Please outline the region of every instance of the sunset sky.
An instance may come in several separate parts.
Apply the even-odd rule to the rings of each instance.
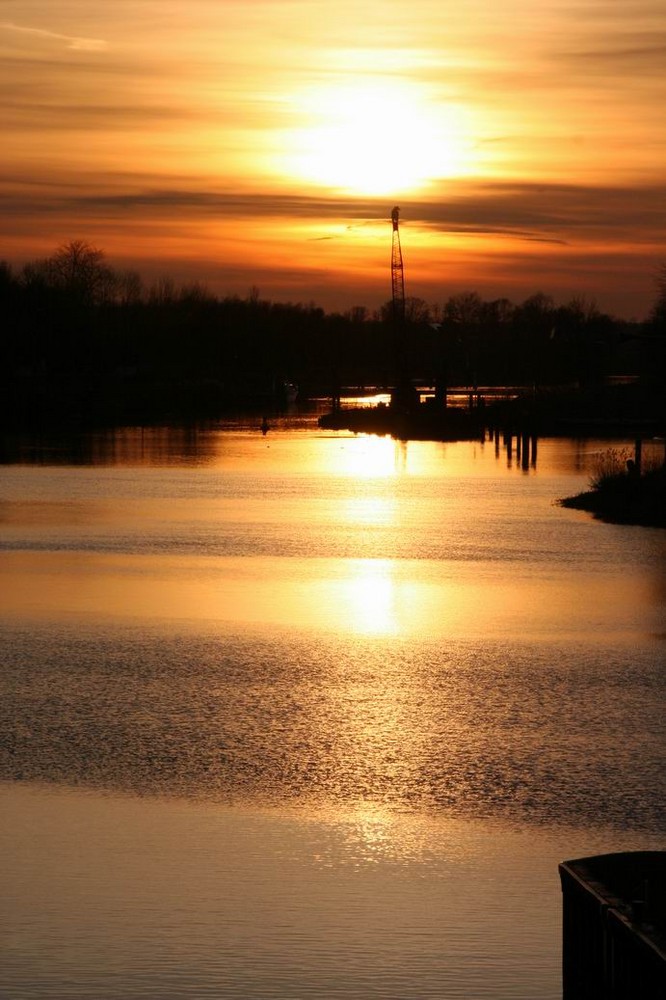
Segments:
[[[438,304],[459,291],[476,290],[485,298],[505,296],[516,303],[539,290],[562,302],[581,294],[616,315],[643,318],[655,297],[655,271],[666,258],[666,10],[665,0],[364,0],[97,0],[0,0],[0,53],[2,156],[0,163],[0,256],[15,264],[49,254],[63,241],[82,237],[104,250],[112,266],[137,268],[148,280],[166,274],[179,282],[201,280],[217,293],[246,295],[253,285],[270,300],[313,301],[331,310],[362,303],[373,309],[390,297],[390,210],[401,205],[406,292]]]

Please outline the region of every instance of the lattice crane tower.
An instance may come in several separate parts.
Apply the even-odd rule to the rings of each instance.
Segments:
[[[401,327],[404,321],[405,311],[404,272],[399,231],[399,207],[397,206],[391,210],[392,232],[391,274],[392,284],[392,305],[394,322]]]

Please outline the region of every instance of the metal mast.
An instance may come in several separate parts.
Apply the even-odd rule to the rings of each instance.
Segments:
[[[399,207],[397,206],[391,210],[392,232],[391,274],[392,284],[392,301],[393,317],[396,327],[401,327],[404,321],[405,311],[404,273],[399,231]]]

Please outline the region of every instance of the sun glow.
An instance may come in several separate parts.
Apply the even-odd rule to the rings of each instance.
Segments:
[[[289,173],[306,181],[357,195],[385,195],[417,190],[435,179],[469,173],[468,142],[462,109],[454,105],[436,103],[424,87],[406,82],[382,79],[318,89],[299,100],[300,108],[307,124],[292,133],[288,140],[293,153],[287,156],[286,168]]]

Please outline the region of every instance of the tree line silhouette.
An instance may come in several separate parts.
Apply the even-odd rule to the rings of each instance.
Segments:
[[[78,239],[60,246],[52,256],[17,268],[0,262],[0,314],[2,318],[2,422],[19,426],[59,419],[98,421],[164,419],[214,415],[239,406],[279,404],[281,387],[286,380],[299,383],[302,395],[334,394],[340,386],[392,386],[396,377],[390,301],[373,313],[364,306],[329,314],[314,304],[267,302],[253,289],[245,296],[217,297],[199,282],[178,286],[166,277],[146,286],[137,272],[111,268],[102,250]],[[437,306],[411,296],[406,302],[402,360],[412,377],[458,385],[595,386],[612,376],[635,375],[653,392],[663,387],[666,328],[666,267],[661,267],[653,308],[645,321],[625,321],[603,313],[582,297],[561,306],[541,292],[516,305],[504,297],[486,302],[474,291],[453,295]]]

